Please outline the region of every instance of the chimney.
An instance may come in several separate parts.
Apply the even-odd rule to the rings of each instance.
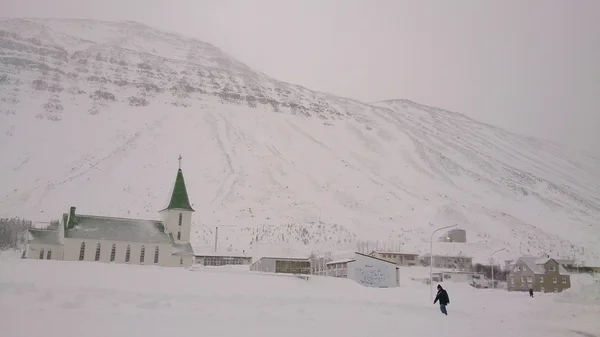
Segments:
[[[72,206],[71,205],[70,210],[68,222],[68,228],[73,228],[75,220],[75,215],[76,207]]]
[[[66,213],[63,213],[62,222],[63,223],[63,227],[65,230],[68,229],[68,216],[70,216]]]

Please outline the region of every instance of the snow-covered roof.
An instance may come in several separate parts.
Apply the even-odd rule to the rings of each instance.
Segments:
[[[76,222],[73,228],[65,229],[65,238],[71,238],[97,240],[122,241],[129,242],[168,243],[174,242],[170,234],[165,233],[164,227],[161,221],[151,220],[133,219],[86,215],[77,215],[75,220]]]
[[[518,262],[521,262],[527,266],[534,274],[545,274],[545,270],[544,266],[548,261],[552,260],[556,262],[556,260],[549,258],[543,258],[528,256],[520,257],[518,260],[511,264],[511,268],[517,265]],[[558,270],[560,275],[566,275],[568,274],[564,267],[558,263]]]
[[[355,259],[339,259],[341,260],[337,260],[331,261],[326,263],[326,265],[337,264],[342,263],[346,263],[355,261]]]
[[[252,256],[245,255],[241,254],[224,252],[217,252],[205,253],[201,252],[199,253],[195,253],[196,258],[197,257],[221,257],[230,258],[228,257],[235,258],[252,258]]]
[[[419,256],[419,254],[417,253],[407,253],[403,252],[385,251],[372,251],[371,255],[372,254],[374,253],[381,254],[390,254],[406,256]]]
[[[194,252],[190,243],[175,243],[177,244],[173,244],[173,251],[172,255],[179,256],[183,256],[194,255]]]
[[[29,234],[30,236],[28,242],[32,244],[60,245],[61,245],[59,234],[57,230],[40,229],[29,229]]]

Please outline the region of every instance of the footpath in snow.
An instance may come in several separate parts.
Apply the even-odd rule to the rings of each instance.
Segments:
[[[451,283],[445,284],[450,296],[449,316],[443,316],[430,299],[427,285],[403,279],[401,288],[381,289],[364,287],[350,280],[312,276],[308,281],[296,277],[255,273],[247,271],[203,268],[194,271],[146,266],[119,265],[79,262],[0,259],[0,336],[5,337],[21,337],[42,336],[46,337],[195,336],[262,336],[303,336],[356,336],[367,337],[376,336],[453,337],[484,336],[488,337],[525,336],[530,337],[579,336],[587,334],[600,337],[600,304],[593,301],[582,301],[587,297],[573,293],[555,294],[540,294],[531,300],[526,293],[510,293],[500,290],[477,290],[467,285]],[[597,291],[600,283],[589,283],[579,290]]]

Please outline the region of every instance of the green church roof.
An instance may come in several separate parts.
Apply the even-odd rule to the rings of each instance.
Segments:
[[[179,169],[177,175],[172,194],[168,206],[164,209],[179,209],[191,211],[193,212],[194,210],[191,206],[187,192],[182,171],[183,170]]]

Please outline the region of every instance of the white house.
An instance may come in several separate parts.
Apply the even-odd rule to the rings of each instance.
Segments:
[[[159,212],[161,220],[147,220],[76,214],[76,207],[71,207],[69,213],[63,214],[62,222],[57,230],[30,229],[26,253],[28,259],[38,259],[80,261],[89,261],[151,265],[170,267],[188,267],[193,264],[194,253],[190,243],[191,219],[194,210],[190,204],[181,168],[179,168],[168,205]]]
[[[364,286],[385,288],[390,287],[396,287],[400,285],[399,274],[399,267],[393,262],[367,255],[355,252],[353,258],[334,260],[327,263],[327,267],[326,276],[346,278],[353,280]]]

